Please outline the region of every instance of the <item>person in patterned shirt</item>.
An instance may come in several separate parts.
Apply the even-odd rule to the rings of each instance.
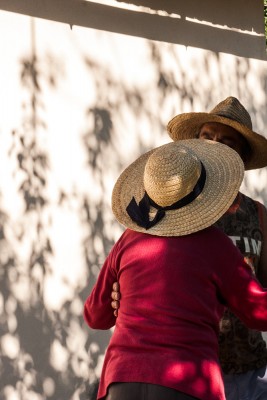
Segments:
[[[234,149],[241,157],[247,170],[261,168],[267,166],[267,139],[253,131],[250,115],[237,98],[231,96],[222,101],[208,113],[198,112],[179,114],[169,121],[167,128],[170,136],[174,141],[192,138],[207,139],[223,143]],[[227,400],[267,400],[267,347],[261,332],[247,328],[232,312],[226,310],[220,324],[219,349],[220,362],[224,375],[225,392]],[[267,212],[264,205],[239,192],[232,206],[216,224],[220,228],[228,235],[239,249],[262,285],[267,288]],[[114,312],[117,316],[120,297],[119,286],[116,281],[113,286],[114,290],[111,295]]]

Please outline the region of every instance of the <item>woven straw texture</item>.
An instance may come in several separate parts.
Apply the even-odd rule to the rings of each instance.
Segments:
[[[214,224],[227,210],[233,202],[239,190],[244,174],[244,166],[242,160],[236,152],[223,144],[207,140],[192,139],[169,143],[145,153],[123,171],[115,184],[112,195],[112,207],[114,215],[121,224],[133,230],[159,236],[181,236],[196,232]],[[157,204],[164,206],[172,204],[190,192],[194,186],[200,174],[201,160],[206,170],[206,182],[202,193],[191,203],[177,210],[168,210],[162,220],[148,230],[137,225],[129,216],[126,209],[133,196],[138,204],[146,190],[149,195]],[[156,210],[151,207],[150,218],[154,217]]]
[[[239,100],[233,97],[228,97],[217,105],[215,108],[208,113],[199,112],[195,112],[179,114],[169,121],[167,126],[167,130],[170,136],[174,141],[193,138],[196,138],[203,124],[210,122],[218,122],[230,126],[243,135],[249,144],[252,152],[250,160],[245,163],[245,169],[248,170],[260,168],[267,166],[267,140],[264,136],[260,135],[252,130],[252,124],[250,116]]]

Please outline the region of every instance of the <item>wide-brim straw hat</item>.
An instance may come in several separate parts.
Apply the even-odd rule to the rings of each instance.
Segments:
[[[125,169],[119,177],[114,187],[112,195],[112,209],[116,218],[122,225],[135,231],[161,236],[180,236],[190,234],[211,226],[227,211],[236,197],[244,175],[244,165],[237,152],[223,144],[208,140],[191,139],[172,142],[156,148],[142,155]],[[162,207],[164,216],[156,223],[149,227],[139,225],[134,218],[143,206],[149,196],[149,224],[156,217],[158,209],[154,205]],[[203,178],[203,171],[206,175],[204,186],[198,195],[189,202],[188,198],[195,192],[196,187]],[[175,202],[183,202],[186,198],[185,205],[179,208],[170,209]],[[134,204],[134,210],[129,214],[129,210]]]
[[[245,161],[245,169],[248,170],[260,168],[267,166],[267,139],[263,136],[253,131],[251,118],[249,114],[242,104],[234,97],[230,96],[214,107],[214,109],[209,112],[196,112],[184,113],[177,115],[168,122],[167,130],[171,138],[175,141],[182,139],[196,138],[203,124],[210,122],[218,122],[229,126],[233,128],[245,138],[251,150],[251,155],[248,161]]]

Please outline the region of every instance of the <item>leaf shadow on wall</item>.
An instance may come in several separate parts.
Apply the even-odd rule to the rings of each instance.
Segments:
[[[167,135],[165,127],[167,122],[160,112],[171,103],[170,118],[186,104],[195,110],[195,104],[201,103],[206,112],[215,105],[212,90],[199,82],[189,81],[178,57],[173,53],[180,80],[172,69],[166,70],[160,47],[154,43],[148,43],[150,61],[156,70],[154,87],[152,91],[155,96],[152,104],[146,100],[146,94],[137,87],[123,87],[118,77],[112,76],[109,69],[86,54],[83,60],[88,72],[88,79],[94,79],[96,102],[88,106],[84,118],[87,129],[81,134],[81,141],[87,157],[87,170],[94,178],[95,187],[100,195],[92,191],[90,195],[74,191],[71,196],[63,191],[58,196],[58,207],[71,203],[73,196],[79,205],[77,212],[84,232],[82,246],[84,259],[87,266],[88,275],[84,277],[84,286],[77,287],[73,298],[63,304],[60,311],[52,311],[47,308],[44,299],[44,282],[51,272],[54,248],[49,236],[49,212],[51,204],[46,192],[48,176],[51,171],[49,156],[39,140],[39,135],[47,131],[46,123],[41,116],[44,109],[42,90],[43,80],[49,78],[50,90],[56,90],[58,78],[57,70],[48,75],[49,65],[44,72],[35,53],[21,61],[21,83],[27,95],[23,110],[21,129],[12,131],[13,143],[10,154],[17,162],[17,172],[20,184],[18,191],[24,206],[24,216],[15,226],[12,218],[1,211],[0,251],[1,271],[0,279],[1,299],[1,359],[0,364],[1,378],[4,385],[0,390],[0,397],[5,399],[14,392],[23,400],[30,400],[30,396],[35,394],[53,400],[77,399],[84,400],[95,396],[96,370],[99,366],[111,335],[111,331],[103,332],[88,330],[84,325],[82,315],[82,305],[97,278],[100,267],[115,240],[114,231],[118,231],[118,225],[112,216],[105,194],[107,190],[106,173],[112,168],[115,176],[127,165],[127,155],[122,159],[120,150],[117,146],[118,136],[127,128],[130,114],[136,125],[134,153],[138,155],[150,149],[154,143],[153,133],[158,132],[163,136]],[[239,65],[237,60],[236,69],[241,88],[246,84],[246,78],[250,65],[245,62]],[[146,120],[151,130],[150,141],[144,139],[139,133],[141,117]],[[26,243],[28,254],[26,261],[17,250]],[[253,117],[264,114],[264,110],[257,110],[251,105],[250,112]],[[205,58],[201,73],[209,73],[209,59]],[[80,340],[79,351],[70,344],[76,335]],[[267,199],[265,187],[258,195]],[[103,244],[101,252],[95,242]],[[224,74],[222,67],[220,73],[223,84]],[[217,54],[216,63],[220,66],[220,58]],[[170,97],[176,100],[169,103]],[[170,44],[169,51],[173,52]]]
[[[48,128],[43,118],[45,107],[43,100],[43,86],[44,80],[51,90],[55,90],[59,71],[51,71],[51,62],[43,65],[37,56],[33,44],[33,53],[21,60],[20,69],[21,86],[26,95],[22,105],[22,119],[20,128],[11,133],[13,138],[9,156],[18,162],[13,176],[18,185],[18,195],[24,210],[20,219],[15,221],[3,211],[0,212],[1,224],[0,244],[1,248],[0,260],[1,264],[0,283],[1,300],[0,363],[1,378],[0,397],[7,400],[13,396],[22,400],[50,398],[56,400],[76,398],[83,390],[85,400],[89,389],[84,386],[84,368],[88,376],[94,372],[96,357],[98,350],[94,349],[91,365],[88,353],[82,346],[84,328],[82,316],[82,306],[84,298],[83,289],[78,287],[71,301],[66,301],[58,312],[46,308],[44,293],[45,280],[51,276],[54,250],[49,236],[51,200],[47,194],[47,187],[50,170],[49,155],[46,151],[42,139]],[[76,337],[81,339],[81,351],[77,352],[73,343]]]

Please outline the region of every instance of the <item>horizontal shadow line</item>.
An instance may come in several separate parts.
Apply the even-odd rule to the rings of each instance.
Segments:
[[[253,58],[266,61],[267,57],[264,37],[245,33],[222,29],[181,19],[129,10],[81,0],[26,0],[22,2],[19,0],[0,0],[0,9],[7,11],[23,14],[34,17],[65,23],[71,26],[75,25],[148,39],[204,49],[218,53],[219,52],[225,53],[247,58]]]

